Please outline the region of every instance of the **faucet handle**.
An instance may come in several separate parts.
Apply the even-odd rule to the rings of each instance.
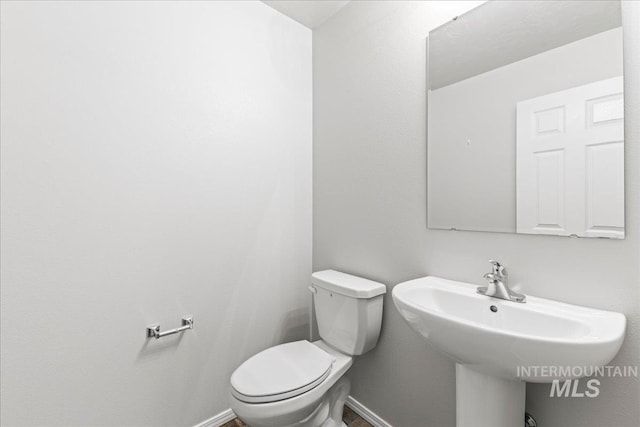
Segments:
[[[490,259],[489,262],[492,266],[492,273],[495,275],[499,276],[504,277],[508,276],[508,273],[506,269],[500,262]]]
[[[500,266],[498,269],[498,273],[501,277],[505,278],[508,276],[508,272],[506,268],[502,265],[500,265]]]

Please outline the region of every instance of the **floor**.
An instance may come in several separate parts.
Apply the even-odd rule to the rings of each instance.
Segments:
[[[343,422],[349,427],[374,427],[362,418],[352,410],[345,405],[343,413]]]
[[[345,405],[343,415],[343,422],[349,427],[374,427],[363,419],[353,411]],[[248,427],[245,423],[238,419],[235,419],[226,423],[222,427]]]

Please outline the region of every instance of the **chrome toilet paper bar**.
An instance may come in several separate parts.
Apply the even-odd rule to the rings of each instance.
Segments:
[[[154,337],[158,339],[165,336],[175,334],[184,331],[188,329],[193,329],[193,316],[184,316],[182,319],[182,326],[177,328],[164,331],[160,333],[160,325],[156,324],[148,325],[146,329],[147,333],[147,338],[151,338]]]

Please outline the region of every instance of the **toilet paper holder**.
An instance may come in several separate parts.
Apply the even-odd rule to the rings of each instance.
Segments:
[[[172,329],[161,332],[160,329],[160,324],[154,324],[146,326],[147,338],[154,338],[158,339],[163,337],[185,331],[189,329],[193,329],[193,316],[189,315],[182,318],[182,326],[177,328]]]

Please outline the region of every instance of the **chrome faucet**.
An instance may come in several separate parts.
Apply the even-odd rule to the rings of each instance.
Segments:
[[[477,293],[491,297],[498,298],[515,302],[524,303],[526,299],[525,295],[520,294],[513,291],[508,287],[508,273],[505,267],[497,261],[489,260],[492,266],[492,272],[488,273],[483,276],[488,282],[488,286],[477,287]]]

